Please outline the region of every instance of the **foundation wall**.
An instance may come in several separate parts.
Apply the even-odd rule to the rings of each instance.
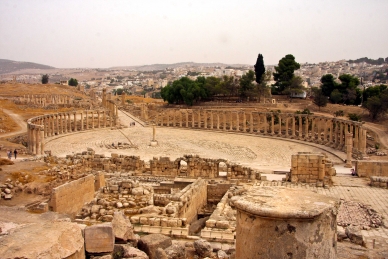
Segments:
[[[79,179],[65,184],[57,187],[53,189],[49,203],[50,210],[60,213],[69,214],[73,216],[82,209],[84,204],[93,200],[95,191],[95,178],[92,174],[87,176]]]
[[[368,161],[357,161],[356,164],[356,171],[358,175],[358,176],[362,177],[379,176],[388,176],[388,161],[376,161],[370,160]]]
[[[233,184],[225,184],[220,183],[216,184],[208,184],[207,189],[207,199],[208,203],[218,203],[229,189],[232,185]]]

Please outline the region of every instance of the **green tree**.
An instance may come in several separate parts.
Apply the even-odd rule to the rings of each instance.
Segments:
[[[48,84],[49,80],[49,75],[48,74],[44,74],[44,76],[43,74],[41,80],[42,84]]]
[[[302,84],[303,83],[303,79],[301,77],[297,76],[296,77],[294,76],[290,81],[290,83],[287,89],[284,89],[283,92],[285,94],[289,94],[287,95],[293,96],[297,94],[303,93],[304,92],[304,88]]]
[[[68,81],[68,85],[73,86],[77,86],[78,84],[78,83],[77,79],[72,78]]]
[[[365,108],[368,110],[372,120],[376,120],[379,116],[387,112],[388,108],[388,89],[386,89],[379,95],[381,96],[373,96],[369,98],[365,104]]]
[[[337,89],[337,85],[338,85],[335,81],[335,79],[332,74],[327,74],[323,76],[322,75],[320,82],[321,80],[321,84],[322,83],[320,87],[321,88],[324,95],[328,97],[330,97],[331,93],[336,89]]]
[[[254,64],[256,80],[257,84],[260,84],[262,82],[263,78],[262,76],[263,76],[265,72],[265,68],[262,54],[259,54],[255,65]]]
[[[255,73],[251,70],[249,70],[248,73],[247,73],[241,77],[240,82],[240,97],[242,98],[246,98],[253,95],[254,85],[253,83],[255,79]]]
[[[330,94],[330,99],[333,103],[337,104],[338,103],[342,100],[342,94],[338,91],[340,90],[336,89]]]
[[[368,99],[369,98],[373,96],[380,96],[381,93],[386,89],[387,89],[387,85],[380,84],[382,85],[378,85],[370,87],[369,87],[363,91],[363,105],[365,105],[365,104]]]
[[[327,96],[324,95],[322,89],[316,89],[314,92],[314,96],[313,103],[318,106],[320,112],[320,108],[326,106],[328,102]]]
[[[277,89],[278,92],[281,93],[291,85],[291,80],[293,79],[294,75],[294,71],[300,68],[300,64],[295,61],[295,57],[293,55],[289,54],[279,60],[278,66],[275,66],[275,71],[277,71],[273,73],[274,77],[274,79],[276,82],[274,85]]]

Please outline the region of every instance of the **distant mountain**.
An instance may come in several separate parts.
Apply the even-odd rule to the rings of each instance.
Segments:
[[[350,60],[347,62],[352,63],[357,63],[366,62],[368,64],[376,65],[380,65],[384,63],[388,63],[388,57],[384,59],[385,58],[379,58],[375,60],[374,59],[370,59],[366,57],[362,58],[361,58],[354,60]]]
[[[110,67],[109,69],[115,70],[120,69],[136,70],[141,71],[165,70],[167,68],[174,68],[187,66],[196,67],[202,66],[207,67],[217,67],[215,66],[224,67],[239,67],[248,66],[250,65],[242,64],[234,64],[214,63],[205,63],[185,62],[179,62],[181,63],[165,64],[157,64],[138,66],[126,66]]]
[[[0,59],[0,74],[6,74],[21,70],[28,69],[54,69],[54,67],[40,64],[35,63],[31,62],[25,62],[15,61],[4,59]]]

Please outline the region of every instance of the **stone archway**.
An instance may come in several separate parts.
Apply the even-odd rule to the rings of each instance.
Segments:
[[[227,172],[228,166],[224,161],[220,161],[218,164],[218,171],[217,176],[220,177],[227,177]]]
[[[187,176],[188,174],[188,163],[184,160],[183,159],[179,161],[178,166],[178,176]]]

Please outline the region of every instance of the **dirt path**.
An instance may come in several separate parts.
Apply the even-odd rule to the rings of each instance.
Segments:
[[[4,138],[7,137],[24,133],[27,131],[27,124],[20,115],[17,114],[9,110],[5,109],[2,110],[13,119],[18,125],[20,129],[17,131],[1,134],[0,133],[0,138]]]
[[[378,141],[379,141],[381,145],[388,149],[388,134],[387,130],[382,129],[382,126],[371,123],[366,123],[364,124],[366,128],[374,132],[375,132],[379,139]]]

